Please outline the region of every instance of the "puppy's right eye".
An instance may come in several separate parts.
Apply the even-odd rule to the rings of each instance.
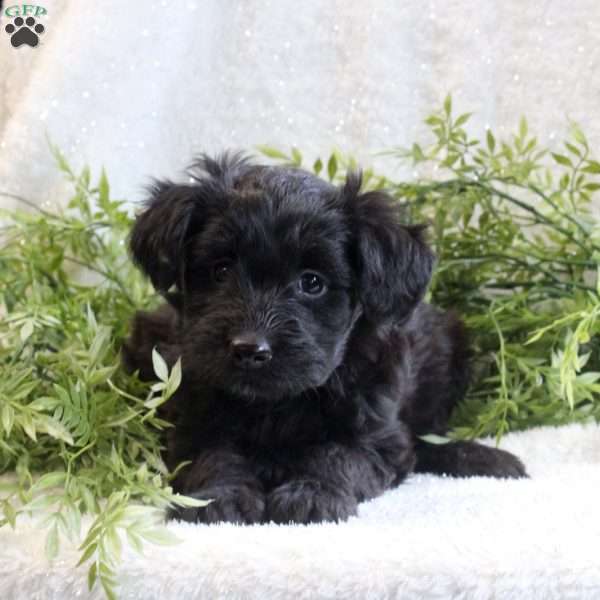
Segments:
[[[318,274],[311,272],[304,272],[300,278],[298,283],[300,291],[305,295],[314,296],[320,296],[324,292],[326,288],[324,280]]]
[[[221,283],[227,280],[230,273],[231,267],[229,263],[219,263],[214,266],[212,270],[212,275],[215,282]]]

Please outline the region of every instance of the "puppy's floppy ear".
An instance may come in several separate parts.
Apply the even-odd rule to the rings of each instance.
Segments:
[[[134,261],[151,280],[153,285],[160,293],[165,294],[174,283],[180,283],[180,276],[182,271],[183,247],[193,219],[198,217],[198,211],[203,207],[199,197],[199,190],[193,186],[175,184],[169,181],[157,181],[151,188],[151,194],[144,211],[137,217],[130,236],[129,246]]]
[[[379,190],[360,194],[361,174],[351,173],[342,189],[343,202],[349,212],[354,238],[354,256],[359,282],[359,296],[366,319],[375,322],[389,320],[398,322],[408,317],[424,295],[431,276],[435,258],[424,239],[424,225],[409,226],[401,224],[399,207],[393,198]]]
[[[151,280],[155,288],[172,302],[177,303],[177,295],[167,295],[167,291],[175,283],[182,292],[184,287],[184,246],[190,235],[198,232],[211,216],[224,208],[227,204],[228,195],[235,186],[236,181],[248,173],[254,168],[247,157],[240,153],[225,152],[213,159],[203,154],[192,163],[187,173],[195,183],[188,185],[181,185],[168,181],[155,181],[151,187],[145,210],[137,217],[130,236],[129,245],[133,260]]]

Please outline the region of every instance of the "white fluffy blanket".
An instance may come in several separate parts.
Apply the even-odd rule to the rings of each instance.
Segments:
[[[128,549],[119,576],[121,598],[136,599],[308,599],[398,598],[481,599],[600,599],[600,427],[574,425],[560,428],[543,428],[505,436],[501,446],[524,458],[531,480],[455,479],[418,475],[378,499],[362,504],[358,516],[347,523],[306,526],[207,526],[173,523],[169,526],[183,542],[173,547],[147,547],[143,557]],[[75,569],[77,549],[63,545],[60,557],[49,565],[44,556],[44,534],[32,523],[22,520],[15,533],[7,528],[0,529],[0,598],[5,600],[88,597],[85,568]],[[97,589],[92,597],[102,597]]]

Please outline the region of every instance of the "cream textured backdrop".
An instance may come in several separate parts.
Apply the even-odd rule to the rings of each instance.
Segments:
[[[395,165],[372,154],[391,145],[404,145],[423,133],[420,121],[450,90],[460,111],[477,111],[472,130],[479,131],[487,125],[507,134],[524,112],[542,141],[557,144],[572,118],[583,126],[595,147],[600,149],[600,122],[597,117],[600,98],[600,4],[595,0],[465,0],[342,1],[256,0],[136,1],[38,0],[48,11],[42,43],[36,48],[13,48],[4,29],[7,19],[0,17],[0,188],[42,202],[64,198],[64,186],[48,152],[46,134],[62,148],[76,167],[89,162],[96,174],[105,165],[117,196],[139,201],[148,176],[178,175],[195,152],[251,147],[262,142],[283,147],[298,145],[310,158],[336,147],[355,154],[364,163],[374,162],[390,172]]]

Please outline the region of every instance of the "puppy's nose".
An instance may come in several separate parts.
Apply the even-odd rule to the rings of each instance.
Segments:
[[[234,361],[238,366],[246,368],[257,368],[262,366],[272,359],[272,350],[266,339],[262,336],[255,334],[241,334],[231,339],[230,346]]]

